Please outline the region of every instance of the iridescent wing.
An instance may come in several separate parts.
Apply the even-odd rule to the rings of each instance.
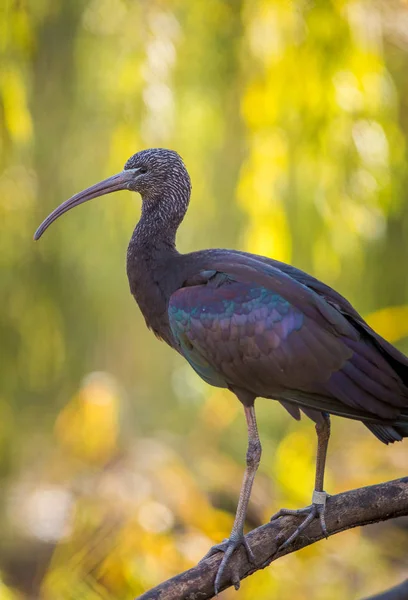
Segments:
[[[407,403],[407,398],[402,396],[403,386],[398,376],[378,350],[357,331],[344,315],[314,291],[277,269],[250,259],[246,265],[221,260],[210,263],[206,282],[199,285],[190,285],[194,278],[171,296],[169,306],[169,319],[173,334],[186,358],[202,378],[213,385],[246,389],[255,394],[354,418],[369,418],[395,419]]]

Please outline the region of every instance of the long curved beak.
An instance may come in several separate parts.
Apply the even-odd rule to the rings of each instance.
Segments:
[[[34,240],[38,240],[49,226],[59,217],[71,209],[91,199],[117,191],[122,190],[129,189],[129,184],[135,179],[138,169],[125,170],[102,181],[76,194],[64,202],[58,207],[43,221],[34,234]]]

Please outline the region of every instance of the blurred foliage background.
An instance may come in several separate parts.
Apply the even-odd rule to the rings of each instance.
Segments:
[[[180,151],[193,178],[193,202],[178,239],[182,251],[214,246],[242,248],[294,263],[340,290],[384,336],[408,353],[408,196],[407,173],[408,103],[408,3],[395,0],[68,0],[2,0],[0,7],[0,337],[0,595],[2,599],[127,600],[192,564],[230,532],[244,466],[247,437],[241,407],[228,392],[207,387],[176,354],[149,334],[129,292],[125,271],[125,249],[140,210],[139,198],[124,192],[86,205],[64,217],[35,245],[31,238],[36,227],[55,206],[78,190],[120,170],[130,155],[143,147],[164,146]],[[394,584],[407,576],[407,520],[350,531],[283,559],[242,583],[241,591],[221,594],[224,599],[356,599]],[[266,521],[280,506],[299,507],[309,503],[313,486],[315,435],[312,422],[294,423],[278,405],[258,399],[259,423],[264,452],[249,511],[248,529]],[[406,475],[407,443],[383,447],[362,425],[336,418],[333,427],[326,487],[332,493]]]

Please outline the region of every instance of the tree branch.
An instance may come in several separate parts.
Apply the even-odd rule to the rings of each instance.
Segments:
[[[364,600],[407,600],[408,596],[408,579],[396,586],[379,594],[374,595]]]
[[[400,479],[380,484],[357,489],[330,497],[327,502],[325,515],[327,527],[330,536],[353,527],[360,526],[408,515],[408,476]],[[245,552],[242,547],[234,553],[230,564],[239,574],[242,579],[267,566],[273,561],[285,555],[303,548],[320,540],[323,536],[319,523],[316,519],[307,529],[307,535],[300,535],[291,546],[280,552],[277,547],[282,540],[288,538],[299,523],[298,517],[286,516],[255,529],[246,536],[255,556],[256,565],[249,563]],[[135,600],[206,600],[214,597],[214,579],[223,554],[218,553],[184,572],[164,582],[140,596]],[[227,567],[221,589],[225,589],[232,585],[229,579],[230,572]]]

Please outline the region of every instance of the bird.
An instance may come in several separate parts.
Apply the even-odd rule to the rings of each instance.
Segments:
[[[310,506],[296,510],[281,509],[271,519],[292,513],[302,520],[292,535],[283,541],[282,547],[290,544],[317,518],[326,537],[325,508],[330,496],[324,489],[324,474],[330,431],[330,415],[361,421],[381,442],[388,444],[408,437],[408,358],[371,328],[347,300],[335,290],[302,270],[274,259],[237,250],[211,249],[181,254],[176,247],[176,234],[188,208],[191,194],[190,176],[180,155],[173,150],[154,148],[139,151],[128,159],[122,171],[67,199],[45,219],[33,237],[37,240],[54,221],[72,208],[90,200],[120,190],[139,192],[142,202],[141,215],[131,237],[127,251],[127,273],[130,289],[150,329],[162,340],[184,357],[199,376],[210,385],[231,390],[242,404],[247,424],[248,441],[245,470],[234,522],[229,538],[211,548],[204,558],[223,551],[223,556],[215,577],[214,588],[217,595],[235,549],[243,546],[250,561],[255,562],[255,557],[244,535],[244,523],[254,478],[261,458],[261,446],[255,412],[255,398],[262,397],[277,401],[297,420],[304,414],[314,422],[317,435],[317,450],[315,484]],[[239,577],[231,567],[230,581],[239,588]]]

